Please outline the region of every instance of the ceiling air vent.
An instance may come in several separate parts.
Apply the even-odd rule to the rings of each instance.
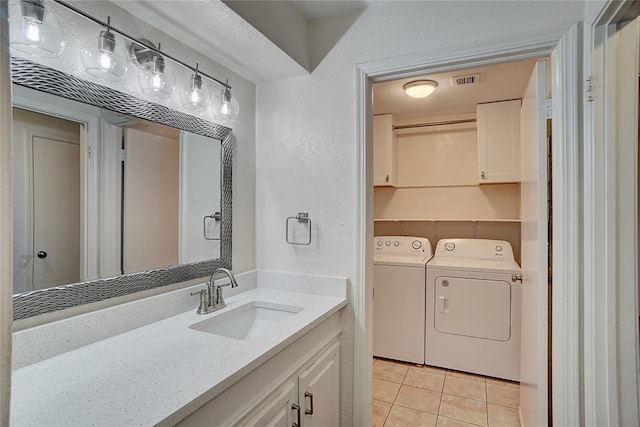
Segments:
[[[452,77],[452,86],[457,86],[475,84],[479,83],[480,78],[480,74],[474,74],[470,75],[456,76]]]

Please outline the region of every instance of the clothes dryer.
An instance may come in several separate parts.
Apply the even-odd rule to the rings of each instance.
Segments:
[[[520,269],[514,258],[511,246],[507,241],[476,239],[443,239],[438,242],[433,259],[427,264],[426,329],[426,364],[516,381],[520,380],[520,284],[518,280]]]
[[[425,294],[426,264],[432,256],[432,249],[429,240],[425,238],[402,236],[379,236],[374,238],[374,272],[373,283],[374,313],[374,333],[373,352],[375,356],[420,364],[424,364],[425,318]]]

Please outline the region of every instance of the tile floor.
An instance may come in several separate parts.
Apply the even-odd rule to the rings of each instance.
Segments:
[[[382,359],[373,359],[373,427],[462,427],[467,426],[504,427],[520,427],[518,414],[519,398],[519,383],[426,366],[421,367],[411,364]]]

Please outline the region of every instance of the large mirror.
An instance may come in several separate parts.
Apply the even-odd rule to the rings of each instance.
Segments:
[[[12,57],[13,94],[14,243],[14,320],[204,276],[220,265],[231,268],[231,155],[233,139],[230,129],[136,98],[17,57]]]

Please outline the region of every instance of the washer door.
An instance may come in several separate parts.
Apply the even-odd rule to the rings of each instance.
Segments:
[[[435,279],[434,324],[436,331],[441,333],[459,335],[499,341],[508,341],[511,336],[511,285],[508,281],[476,279],[440,276]]]

